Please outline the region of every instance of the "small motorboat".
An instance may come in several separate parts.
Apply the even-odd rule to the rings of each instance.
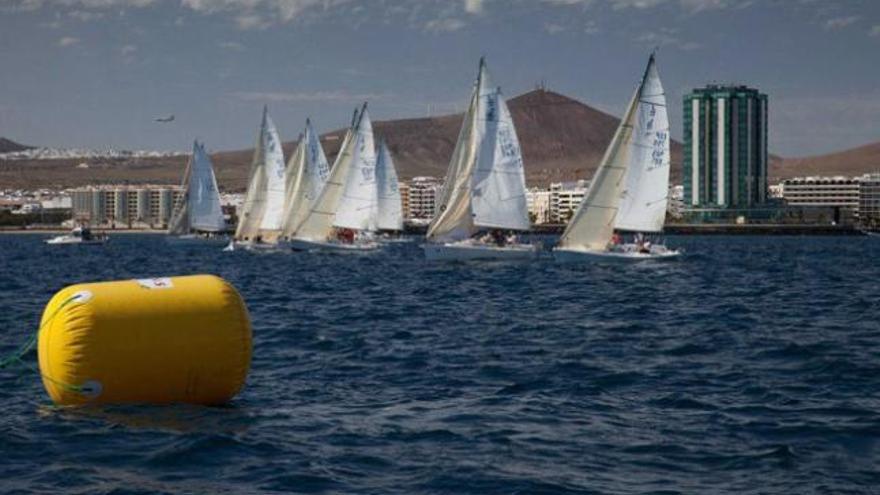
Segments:
[[[104,244],[108,240],[108,236],[105,233],[93,234],[89,228],[85,227],[75,227],[70,233],[45,240],[46,244],[54,245],[65,244],[75,244],[98,245]]]

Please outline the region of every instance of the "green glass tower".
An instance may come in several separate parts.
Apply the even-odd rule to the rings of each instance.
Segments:
[[[725,208],[746,209],[762,205],[768,200],[767,173],[768,162],[767,141],[768,97],[757,90],[744,86],[728,86],[711,85],[695,90],[683,97],[684,142],[683,179],[685,208]]]

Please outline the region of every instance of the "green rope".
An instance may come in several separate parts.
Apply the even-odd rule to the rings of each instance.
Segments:
[[[53,311],[30,337],[15,351],[8,356],[0,360],[0,369],[4,369],[13,365],[20,365],[29,368],[44,378],[66,390],[80,393],[89,392],[87,388],[62,382],[42,373],[37,367],[23,359],[25,355],[32,351],[38,342],[39,335],[43,328],[50,324],[62,309],[79,298],[81,294],[75,294],[67,299]]]

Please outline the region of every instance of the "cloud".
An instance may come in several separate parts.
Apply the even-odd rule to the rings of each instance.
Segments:
[[[245,50],[244,45],[238,42],[232,41],[224,41],[219,43],[218,42],[218,46],[227,50],[241,52]]]
[[[743,8],[754,4],[756,0],[600,0],[542,0],[546,4],[565,6],[575,6],[590,7],[598,5],[610,5],[613,10],[634,9],[645,10],[668,5],[676,6],[690,13],[697,13],[702,11],[732,8]]]
[[[331,91],[301,92],[238,92],[232,93],[232,97],[245,101],[278,102],[290,103],[291,102],[342,102],[375,100],[385,98],[386,95],[374,93],[354,93],[344,90],[335,90]]]
[[[554,35],[559,33],[565,31],[565,27],[559,24],[549,22],[544,24],[543,29],[549,34]]]
[[[834,18],[826,20],[823,24],[823,28],[826,30],[836,30],[844,28],[856,22],[860,19],[860,16],[854,16],[850,16]]]
[[[484,10],[484,0],[464,0],[464,8],[467,13],[472,14],[482,14]]]
[[[265,20],[258,14],[243,14],[235,17],[235,22],[238,28],[242,30],[259,29],[264,29],[271,24]]]
[[[465,26],[465,22],[459,19],[453,18],[440,18],[438,19],[432,19],[425,24],[425,30],[431,32],[451,32],[459,30]]]
[[[137,47],[134,45],[128,44],[121,47],[120,48],[120,53],[124,56],[128,56],[133,54],[137,51]]]
[[[104,17],[104,13],[100,12],[96,12],[83,10],[73,10],[68,13],[68,16],[73,19],[83,22],[87,22],[101,19]]]
[[[634,40],[638,43],[643,43],[648,45],[674,47],[685,51],[689,51],[699,49],[702,45],[696,42],[683,40],[677,35],[677,30],[668,28],[662,28],[658,31],[651,31],[641,35]]]
[[[593,35],[598,33],[602,31],[601,30],[596,22],[597,21],[588,21],[585,26],[584,29],[584,33],[588,34],[589,35]]]
[[[59,47],[67,47],[75,45],[81,41],[75,37],[66,36],[59,39],[57,43]]]

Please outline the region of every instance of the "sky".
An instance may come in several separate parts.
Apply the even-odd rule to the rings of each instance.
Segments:
[[[789,157],[827,153],[880,140],[880,1],[870,0],[0,0],[0,135],[33,146],[186,150],[197,137],[212,151],[250,147],[256,139],[262,107],[266,103],[285,141],[296,139],[308,116],[321,132],[347,126],[354,106],[367,100],[373,120],[439,115],[464,110],[481,55],[485,55],[493,79],[510,98],[541,85],[618,116],[637,84],[651,50],[658,46],[658,66],[667,93],[674,138],[681,135],[682,94],[708,83],[745,83],[767,93],[770,99],[770,152]],[[153,120],[172,113],[177,119],[166,125]]]

